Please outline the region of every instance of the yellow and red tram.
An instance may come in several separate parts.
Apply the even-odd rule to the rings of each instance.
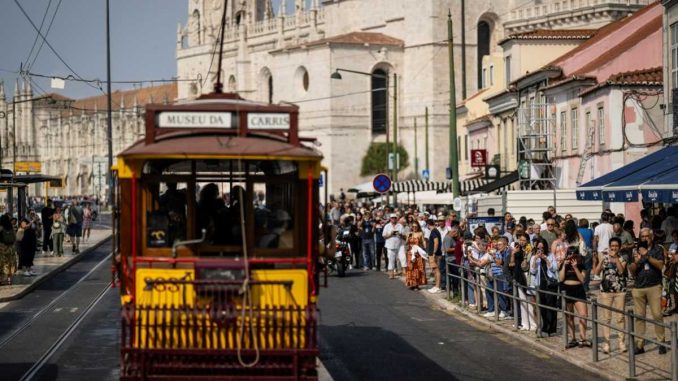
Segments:
[[[116,224],[122,308],[121,351],[121,380],[157,379],[236,380],[316,380],[317,330],[318,182],[321,170],[321,153],[305,145],[298,132],[298,107],[291,105],[271,105],[247,101],[233,94],[210,94],[193,101],[146,107],[146,137],[118,155],[116,164],[117,202]]]

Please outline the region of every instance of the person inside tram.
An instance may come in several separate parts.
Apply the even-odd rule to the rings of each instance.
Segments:
[[[168,242],[171,244],[175,239],[186,240],[186,195],[185,190],[177,190],[177,183],[166,183],[167,188],[165,192],[160,196],[159,201],[160,210],[167,214],[168,220]]]
[[[223,200],[219,198],[219,190],[216,184],[212,183],[209,183],[200,190],[197,211],[197,224],[196,224],[198,236],[200,236],[203,229],[206,231],[206,240],[211,243],[214,239],[218,226],[217,216],[225,207]]]

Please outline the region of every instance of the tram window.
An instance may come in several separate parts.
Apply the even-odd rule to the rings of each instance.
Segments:
[[[283,249],[290,249],[294,247],[294,237],[295,233],[293,200],[294,200],[293,184],[285,182],[270,182],[266,183],[253,183],[253,194],[255,230],[254,234],[256,248]]]
[[[244,183],[214,182],[198,184],[197,209],[197,220],[196,227],[199,233],[203,228],[206,232],[206,242],[210,244],[219,245],[242,245],[242,224],[240,203],[243,199],[243,206],[247,201],[247,196]]]
[[[176,240],[185,240],[187,235],[186,233],[187,203],[187,184],[174,182],[149,183],[149,199],[147,214],[146,235],[148,247],[171,247]]]

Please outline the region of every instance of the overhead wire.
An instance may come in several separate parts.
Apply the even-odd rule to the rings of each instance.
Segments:
[[[59,0],[52,15],[52,17],[45,33],[45,36],[48,36],[56,16],[60,8],[62,1],[63,0]],[[32,61],[28,64],[27,69],[27,70],[31,70],[39,55],[46,41],[42,40],[38,49]]]
[[[30,61],[32,54],[39,39],[39,35],[37,33],[36,35],[33,42],[28,54],[24,62],[28,63]],[[49,0],[48,4],[43,15],[40,25],[39,30],[42,30],[45,21],[49,12],[50,7],[51,9],[52,0]]]
[[[14,2],[19,8],[21,12],[45,43],[60,61],[63,64],[72,72],[75,77],[82,79],[82,78],[63,58],[56,50],[37,27],[25,10],[21,5],[18,0],[14,0]],[[89,86],[95,88],[94,86],[88,83]],[[103,92],[103,89],[99,88],[97,89]]]

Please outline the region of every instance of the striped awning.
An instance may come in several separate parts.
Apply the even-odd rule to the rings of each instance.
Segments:
[[[418,180],[408,180],[406,181],[394,182],[391,189],[395,192],[408,192],[433,191],[444,192],[448,190],[451,184],[448,182],[441,182]]]

